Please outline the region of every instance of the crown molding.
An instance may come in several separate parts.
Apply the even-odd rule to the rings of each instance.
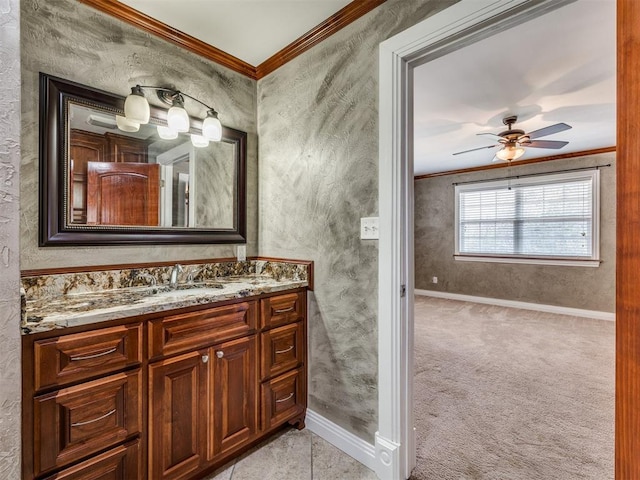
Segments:
[[[150,33],[185,49],[253,79],[257,79],[256,74],[256,68],[248,63],[213,46],[150,17],[143,13],[121,2],[114,0],[77,0],[80,2]]]
[[[385,0],[354,0],[339,11],[260,64],[256,67],[211,45],[155,19],[117,0],[77,0],[80,2],[159,37],[216,63],[256,80],[262,78],[330,36],[375,8],[387,1]]]
[[[354,0],[336,13],[263,62],[256,67],[257,79],[262,78],[311,48],[359,18],[387,1],[388,0]]]
[[[558,155],[530,159],[508,163],[493,164],[467,168],[434,173],[414,176],[414,180],[418,180],[442,176],[457,174],[462,174],[486,170],[488,170],[525,165],[550,161],[600,154],[613,152],[617,151],[615,146],[608,147],[574,152]]]

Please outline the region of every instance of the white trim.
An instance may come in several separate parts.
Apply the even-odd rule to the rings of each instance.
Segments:
[[[461,294],[437,291],[418,289],[414,290],[415,295],[428,296],[432,297],[485,304],[551,313],[583,317],[588,318],[609,321],[615,321],[615,312],[598,311],[559,306],[493,298],[483,297]]]
[[[376,463],[375,447],[371,444],[320,415],[313,410],[307,409],[305,423],[307,428],[312,432],[319,436],[359,462],[368,468],[375,471]]]
[[[413,66],[503,30],[528,19],[569,3],[574,0],[461,0],[454,5],[381,43],[379,49],[379,205],[380,234],[378,262],[378,428],[376,434],[376,473],[381,480],[403,480],[409,477],[416,462],[413,423],[413,299],[400,293],[405,290],[412,291],[414,268],[413,245],[413,217],[412,98],[412,70]]]
[[[454,255],[454,260],[458,261],[477,262],[509,263],[516,264],[552,265],[561,266],[599,267],[601,262],[598,260],[581,260],[559,259],[528,257],[495,257],[487,255],[485,256],[463,255]]]

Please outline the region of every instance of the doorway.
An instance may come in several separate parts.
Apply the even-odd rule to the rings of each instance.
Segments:
[[[377,472],[381,479],[405,479],[415,464],[415,444],[412,413],[413,343],[413,303],[411,295],[403,292],[413,292],[413,180],[413,160],[411,153],[412,138],[410,96],[412,79],[411,70],[414,66],[543,14],[571,2],[561,2],[516,0],[507,2],[463,0],[457,4],[380,44],[380,228],[379,293],[379,428],[376,434]],[[618,333],[622,319],[618,308]],[[622,269],[618,267],[618,280]],[[640,15],[640,8],[633,13]]]

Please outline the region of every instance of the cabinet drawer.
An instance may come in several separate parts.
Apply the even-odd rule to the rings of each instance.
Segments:
[[[142,409],[141,393],[142,389],[142,376],[139,369],[135,371],[116,374],[108,377],[35,397],[34,402],[34,471],[36,475],[60,467],[121,442],[130,436],[139,433],[141,429]]]
[[[139,364],[142,359],[142,325],[138,324],[121,326],[74,334],[34,342],[34,386],[36,391],[53,386],[59,386],[124,369],[129,366]]]
[[[152,358],[180,353],[209,346],[218,342],[248,334],[256,329],[256,302],[243,302],[235,304],[166,317],[149,322],[149,351]]]
[[[262,322],[262,327],[273,327],[296,322],[303,318],[306,310],[306,292],[299,292],[297,293],[291,293],[273,296],[261,300]]]
[[[263,429],[265,430],[283,423],[299,414],[304,410],[306,403],[305,375],[303,369],[298,369],[284,374],[277,378],[262,384],[262,400],[263,412],[262,419]]]
[[[45,480],[117,480],[133,480],[142,478],[139,441],[137,440],[126,445],[119,446],[102,454],[98,455],[54,475],[45,478]]]
[[[302,322],[288,325],[270,330],[261,334],[262,355],[261,358],[261,374],[263,380],[276,376],[300,365],[303,361],[304,343]]]

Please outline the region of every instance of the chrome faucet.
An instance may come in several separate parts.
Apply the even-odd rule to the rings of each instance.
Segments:
[[[183,272],[183,268],[181,264],[176,264],[172,269],[171,275],[170,278],[170,286],[171,288],[175,288],[178,284],[178,275]]]

